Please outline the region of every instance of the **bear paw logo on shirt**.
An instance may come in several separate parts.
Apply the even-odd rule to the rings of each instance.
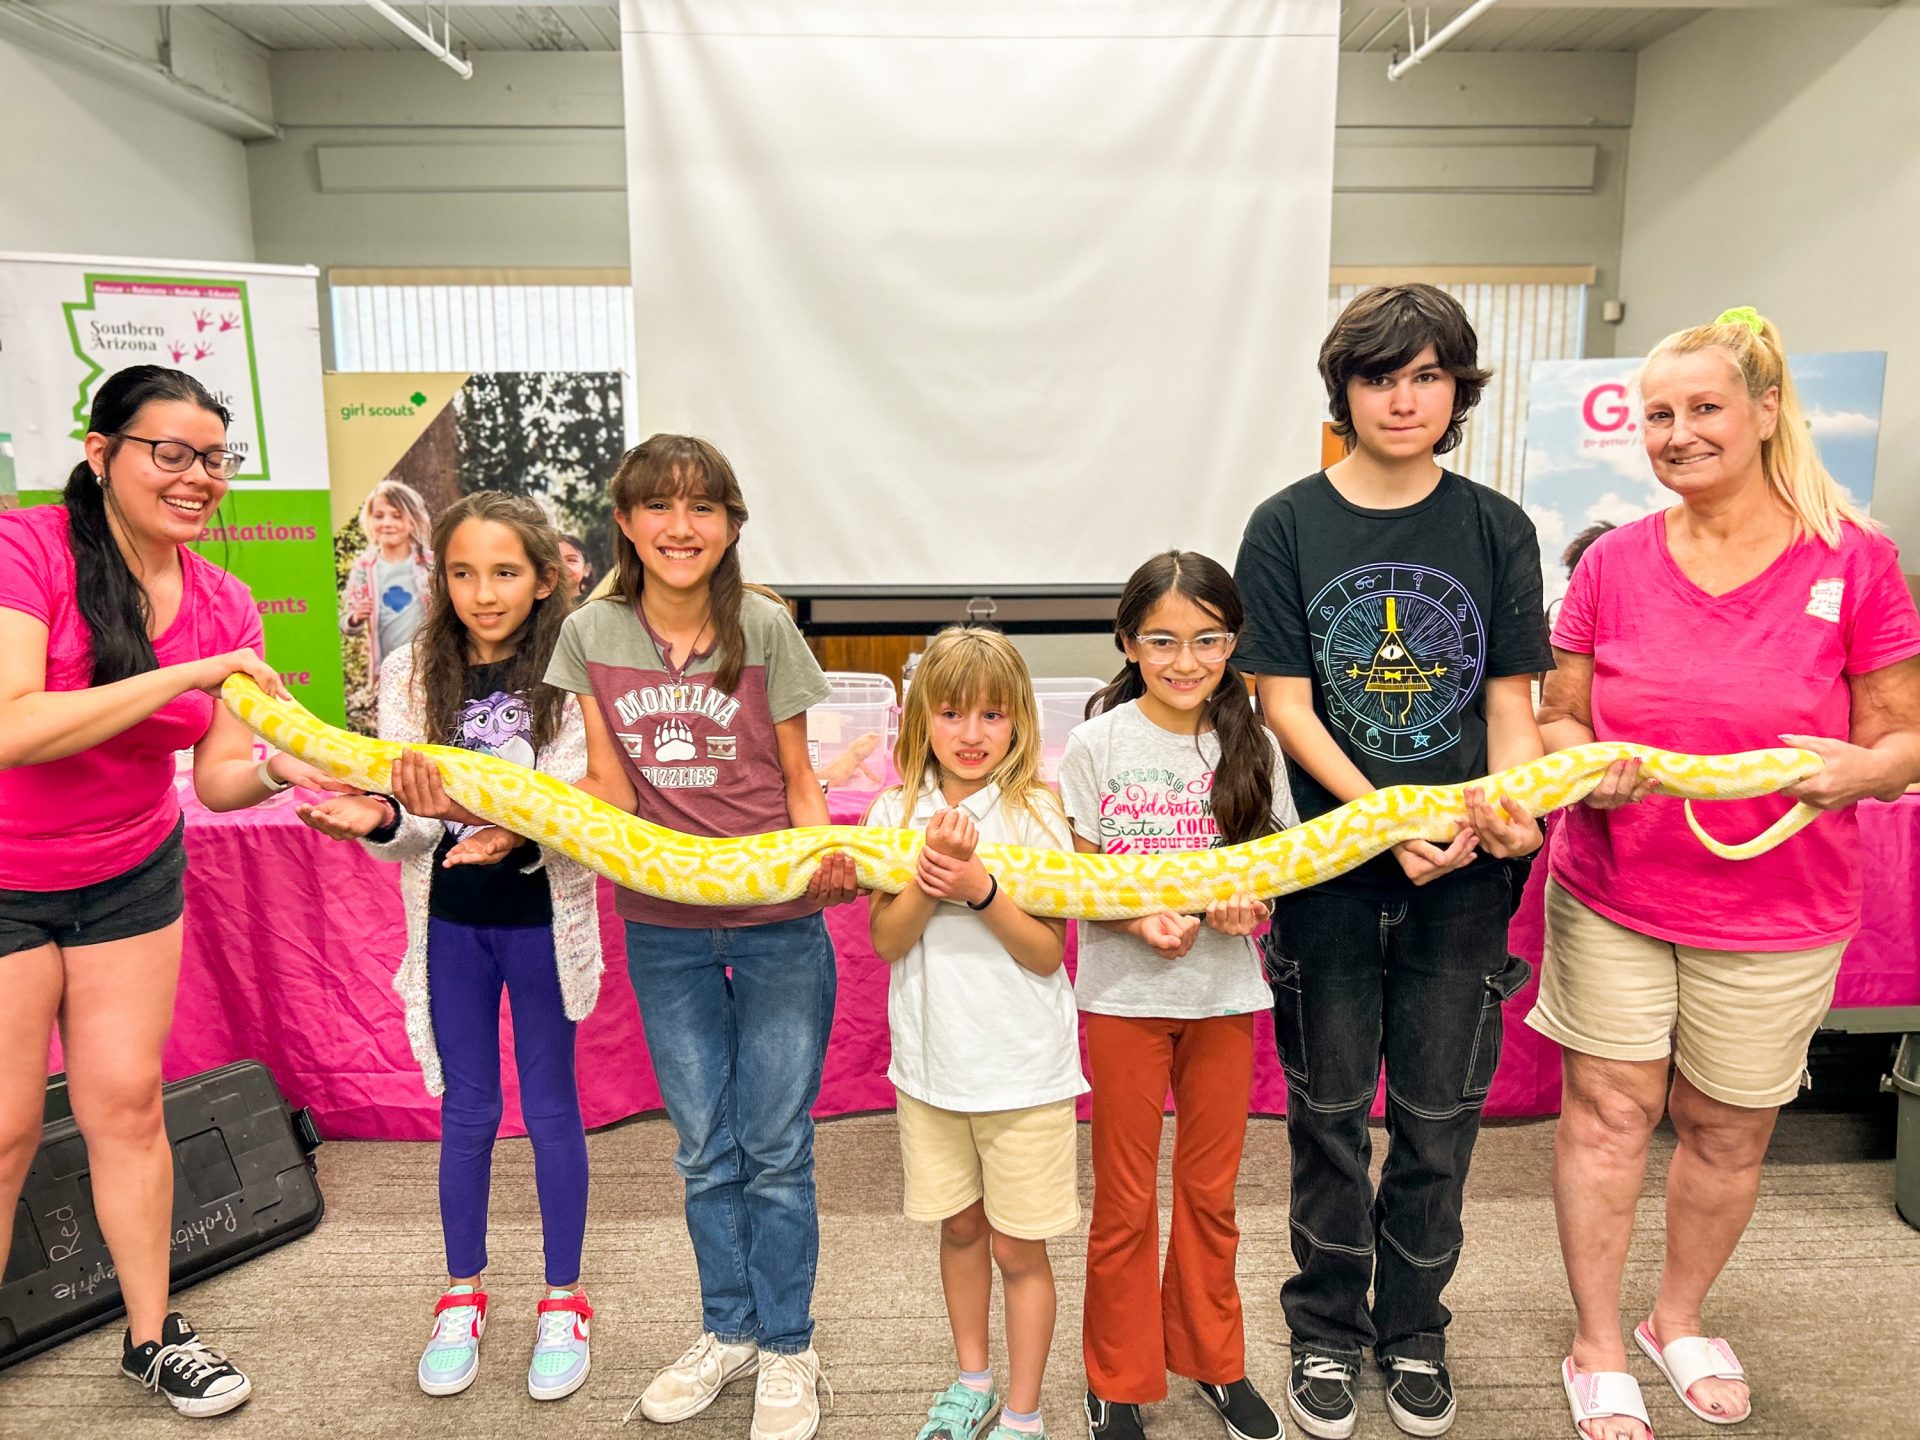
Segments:
[[[691,760],[697,757],[691,731],[685,722],[675,719],[667,719],[656,728],[654,735],[654,754],[658,761],[667,763]]]

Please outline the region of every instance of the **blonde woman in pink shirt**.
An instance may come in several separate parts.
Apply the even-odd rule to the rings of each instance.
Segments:
[[[1591,1440],[1651,1440],[1644,1400],[1627,1367],[1620,1322],[1622,1280],[1652,1132],[1665,1112],[1678,1139],[1666,1186],[1665,1262],[1656,1298],[1633,1339],[1693,1415],[1714,1424],[1737,1424],[1752,1412],[1748,1383],[1731,1346],[1703,1324],[1705,1297],[1747,1227],[1777,1112],[1801,1087],[1809,1039],[1828,1008],[1842,953],[1859,926],[1862,882],[1854,802],[1897,797],[1920,773],[1920,628],[1892,542],[1869,524],[1818,462],[1776,328],[1743,308],[1661,341],[1640,372],[1645,444],[1655,474],[1679,504],[1602,536],[1582,559],[1557,620],[1539,722],[1549,751],[1614,738],[1702,754],[1794,744],[1820,753],[1826,768],[1782,797],[1716,805],[1708,822],[1722,837],[1749,837],[1798,799],[1832,812],[1770,855],[1742,863],[1717,859],[1688,833],[1681,806],[1624,761],[1566,821],[1553,846],[1541,991],[1528,1023],[1565,1047],[1554,1169],[1556,1213],[1578,1326],[1562,1375],[1577,1430]]]
[[[185,851],[174,781],[176,750],[193,749],[196,794],[212,810],[244,809],[291,785],[346,789],[287,754],[256,761],[249,733],[209,694],[236,671],[284,697],[279,675],[262,659],[259,613],[245,585],[188,549],[215,515],[239,459],[226,445],[228,413],[187,373],[142,365],[114,374],[96,391],[83,459],[66,482],[65,503],[0,514],[0,988],[0,1216],[12,1217],[40,1138],[49,1032],[60,1023],[74,1117],[89,1150],[93,1207],[129,1311],[121,1370],[188,1416],[219,1415],[247,1399],[249,1379],[167,1305],[174,1169],[161,1103],[161,1051],[171,1023],[181,952]],[[0,1271],[12,1227],[0,1223]]]

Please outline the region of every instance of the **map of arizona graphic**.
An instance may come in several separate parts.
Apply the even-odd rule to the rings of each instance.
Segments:
[[[1487,631],[1471,594],[1454,577],[1428,567],[1382,563],[1355,568],[1327,583],[1308,605],[1309,633],[1331,725],[1364,752],[1395,762],[1444,751],[1461,739],[1460,715],[1475,694],[1485,662]]]
[[[271,699],[244,675],[233,675],[221,687],[227,707],[262,739],[361,789],[389,793],[392,763],[404,747],[417,749],[439,765],[447,794],[473,813],[570,857],[628,889],[677,903],[715,906],[774,905],[800,897],[824,856],[838,851],[852,856],[861,886],[897,893],[912,884],[923,835],[915,830],[864,826],[806,827],[744,837],[694,837],[643,820],[539,772],[457,747],[403,746],[330,727],[295,702]],[[1239,845],[1150,855],[1096,855],[996,845],[981,845],[977,856],[1019,907],[1036,916],[1098,920],[1131,918],[1167,910],[1193,912],[1233,895],[1279,896],[1322,883],[1409,839],[1446,842],[1466,820],[1465,786],[1407,786],[1380,789],[1302,825]],[[1731,845],[1711,837],[1694,817],[1690,802],[1769,795],[1820,771],[1823,761],[1809,750],[1782,748],[1699,757],[1616,741],[1575,747],[1474,782],[1541,815],[1576,803],[1593,791],[1614,761],[1636,756],[1667,795],[1687,800],[1687,820],[1699,841],[1724,859],[1747,859],[1783,843],[1823,813],[1798,802],[1757,838]]]

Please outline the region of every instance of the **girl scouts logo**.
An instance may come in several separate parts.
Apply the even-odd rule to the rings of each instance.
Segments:
[[[1309,605],[1309,629],[1331,725],[1364,752],[1397,762],[1444,751],[1460,739],[1459,716],[1478,688],[1485,649],[1485,630],[1471,595],[1445,573],[1419,566],[1378,564],[1356,568],[1327,583]]]

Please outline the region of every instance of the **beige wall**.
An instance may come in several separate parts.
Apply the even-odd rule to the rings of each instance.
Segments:
[[[283,52],[270,57],[274,113],[286,136],[248,145],[259,259],[322,266],[626,266],[629,254],[621,140],[624,119],[616,54],[484,54],[467,83],[422,56]],[[1592,264],[1599,270],[1587,336],[1590,353],[1612,354],[1613,330],[1598,321],[1598,304],[1613,295],[1619,263],[1627,131],[1633,112],[1634,67],[1631,55],[1443,54],[1399,82],[1387,83],[1383,55],[1342,56],[1332,246],[1335,265],[1450,264]],[[1597,151],[1590,188],[1571,193],[1449,191],[1462,165],[1508,146],[1536,161],[1540,151]],[[1360,183],[1387,187],[1372,194],[1349,188]]]
[[[179,259],[252,260],[256,251],[243,143],[107,79],[0,38],[0,233],[0,249]]]
[[[1901,544],[1905,569],[1920,570],[1920,288],[1912,273],[1920,245],[1920,8],[1910,2],[1886,10],[1732,11],[1712,13],[1642,52],[1629,166],[1622,265],[1627,312],[1620,353],[1643,351],[1664,334],[1738,304],[1754,305],[1775,320],[1793,350],[1887,350],[1889,358],[1874,511]]]

